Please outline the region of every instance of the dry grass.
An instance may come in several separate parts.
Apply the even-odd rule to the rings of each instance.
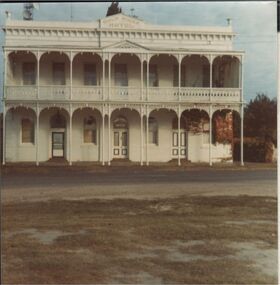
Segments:
[[[2,241],[3,283],[23,283],[27,284],[92,283],[189,283],[211,284],[218,283],[269,284],[277,282],[277,275],[259,269],[258,264],[266,261],[260,254],[259,259],[253,256],[241,257],[242,250],[232,246],[233,241],[243,245],[251,245],[259,249],[264,256],[272,250],[277,251],[277,223],[276,218],[277,206],[276,199],[271,198],[239,196],[240,197],[185,197],[152,201],[120,199],[112,200],[56,201],[10,204],[2,205],[2,219],[3,237]],[[43,239],[44,235],[50,239],[47,241]],[[277,267],[275,259],[275,271]]]

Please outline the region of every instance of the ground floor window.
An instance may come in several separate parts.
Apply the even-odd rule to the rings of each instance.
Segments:
[[[96,132],[96,121],[94,117],[93,116],[89,116],[84,119],[84,143],[91,143],[95,144],[97,143]]]
[[[158,145],[158,125],[157,121],[154,117],[150,117],[149,120],[149,132],[148,141],[151,145],[152,144]]]
[[[203,125],[203,144],[209,144],[210,140],[209,128],[209,124],[208,122],[204,122]]]
[[[27,118],[23,118],[21,122],[22,132],[22,143],[34,143],[34,125],[33,121]]]

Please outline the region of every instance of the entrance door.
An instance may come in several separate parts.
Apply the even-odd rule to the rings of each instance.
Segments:
[[[187,134],[185,130],[180,130],[180,136],[178,136],[178,130],[173,130],[172,137],[172,155],[174,158],[179,156],[179,143],[180,145],[180,157],[185,158],[187,157]]]
[[[63,158],[64,156],[64,132],[52,132],[52,157],[58,157]]]
[[[114,158],[121,158],[123,159],[128,157],[128,132],[127,130],[123,130],[117,129],[118,130],[114,130],[114,137],[113,154]]]

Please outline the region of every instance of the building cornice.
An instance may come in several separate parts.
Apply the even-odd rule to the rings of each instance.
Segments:
[[[121,53],[120,49],[116,51],[112,50],[108,50],[108,47],[101,48],[95,47],[85,47],[81,48],[81,46],[71,46],[71,48],[68,46],[60,46],[56,45],[52,46],[28,46],[22,45],[24,46],[17,46],[7,45],[3,47],[4,51],[8,52],[17,51],[28,51],[32,52],[39,51],[46,52],[50,51],[67,52],[73,51],[78,52],[85,52],[98,53],[102,52],[107,53]],[[170,53],[189,54],[206,54],[221,55],[219,54],[226,55],[243,55],[246,53],[242,50],[220,50],[212,49],[214,50],[206,49],[156,49],[152,47],[145,47],[145,49],[133,50],[128,50],[124,48],[122,53],[141,53],[145,54],[150,53],[156,54],[159,53],[166,54]]]

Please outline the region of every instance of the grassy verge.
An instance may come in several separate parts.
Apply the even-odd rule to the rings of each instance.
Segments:
[[[256,284],[272,284],[277,282],[277,202],[274,198],[238,196],[240,197],[184,197],[173,199],[149,200],[99,200],[71,201],[55,200],[46,202],[7,204],[2,206],[2,220],[3,234],[2,241],[3,283],[27,283],[31,284],[54,283],[143,283],[168,283],[209,284],[213,283]]]

